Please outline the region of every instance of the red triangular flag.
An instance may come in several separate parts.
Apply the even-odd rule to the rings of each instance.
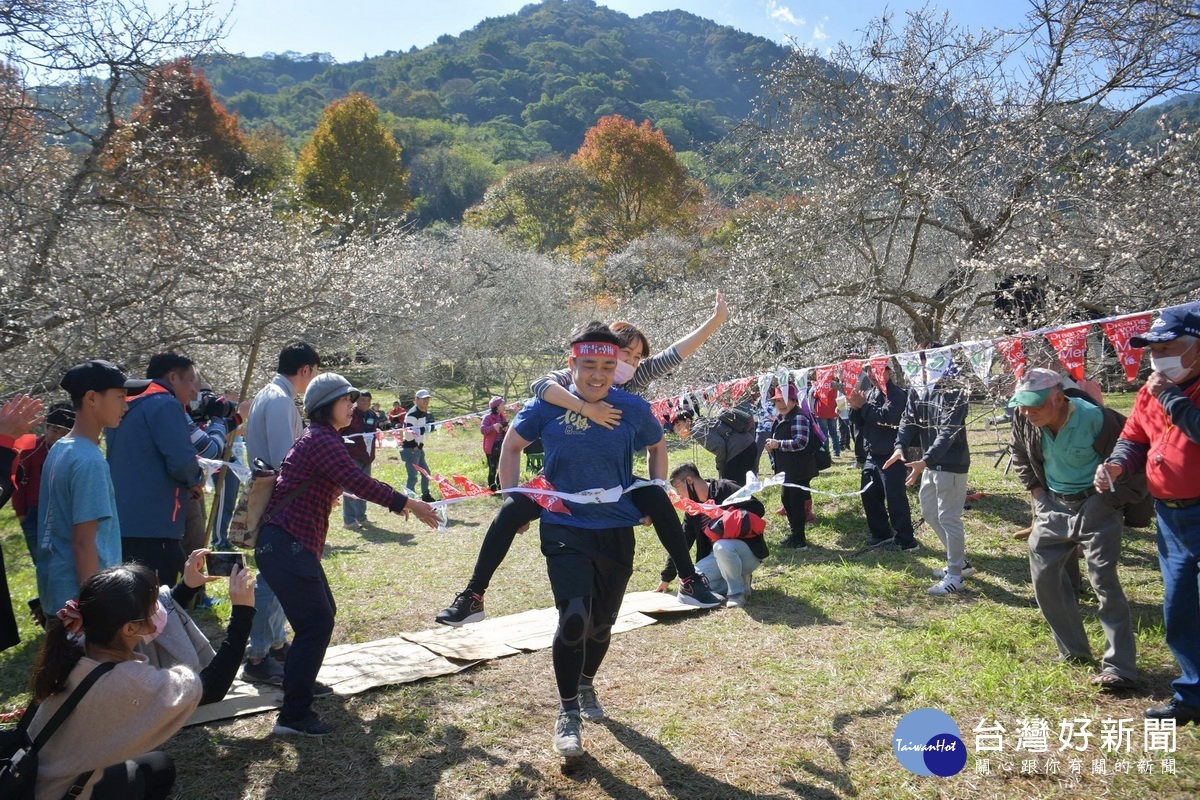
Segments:
[[[889,359],[885,356],[881,357],[874,357],[870,359],[869,364],[870,370],[879,386],[884,386],[886,383],[885,369],[887,368]]]
[[[1058,355],[1061,363],[1075,381],[1083,380],[1086,351],[1086,340],[1091,328],[1090,322],[1083,324],[1048,332],[1044,335],[1050,342]]]
[[[711,504],[703,504],[685,497],[672,493],[672,503],[675,508],[680,510],[689,515],[703,515],[713,519],[720,517],[722,513],[721,507]]]
[[[1103,329],[1115,348],[1119,359],[1124,369],[1128,381],[1132,382],[1137,379],[1139,369],[1144,349],[1131,347],[1128,340],[1133,336],[1146,333],[1150,328],[1152,315],[1148,313],[1114,320],[1102,324]]]
[[[453,474],[452,479],[457,486],[462,490],[465,495],[470,497],[485,496],[495,494],[489,489],[472,482],[463,475]]]
[[[843,392],[848,392],[855,388],[858,379],[863,369],[863,364],[862,360],[852,359],[841,362],[839,366]]]
[[[570,514],[571,512],[562,500],[553,496],[538,494],[527,495],[539,505],[552,512]],[[522,487],[544,491],[555,491],[553,487],[543,474],[539,475],[522,485]]]
[[[1006,362],[1013,371],[1018,379],[1023,377],[1026,364],[1026,360],[1023,350],[1023,345],[1021,337],[1006,338],[996,341],[996,347],[1002,354]]]

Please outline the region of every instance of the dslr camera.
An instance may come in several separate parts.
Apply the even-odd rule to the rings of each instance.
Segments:
[[[201,390],[197,399],[189,403],[189,414],[196,423],[203,424],[214,418],[231,418],[235,416],[238,408],[237,404],[224,398],[211,390]]]

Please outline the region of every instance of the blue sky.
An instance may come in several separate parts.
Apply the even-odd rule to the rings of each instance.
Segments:
[[[286,3],[269,0],[213,0],[218,12],[229,12],[228,34],[221,44],[230,52],[256,56],[266,52],[329,52],[340,62],[431,44],[441,34],[458,35],[485,18],[510,14],[528,4],[527,0],[442,0],[438,2],[413,2],[409,0],[290,0]],[[678,8],[785,44],[790,40],[823,50],[840,40],[857,41],[857,32],[885,10],[898,14],[925,6],[925,2],[866,2],[862,0],[610,0],[600,4],[635,17],[653,11]],[[929,5],[948,11],[956,22],[972,28],[1010,26],[1019,22],[1030,5],[1024,0],[938,0]],[[171,0],[147,0],[151,7],[168,4]]]

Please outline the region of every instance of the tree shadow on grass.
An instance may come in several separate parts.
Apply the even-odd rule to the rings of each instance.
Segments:
[[[358,531],[358,535],[365,541],[374,544],[384,544],[406,546],[416,546],[415,537],[413,533],[392,531],[378,526],[368,521],[366,526]]]
[[[599,722],[625,747],[644,761],[661,780],[664,791],[671,797],[684,798],[719,798],[723,800],[746,800],[778,798],[782,800],[783,795],[767,795],[746,791],[704,773],[677,758],[669,749],[656,740],[621,722],[609,718]],[[650,798],[649,794],[615,775],[606,767],[593,759],[586,758],[564,770],[564,775],[575,780],[595,779],[610,798]]]
[[[832,619],[822,610],[805,601],[770,587],[754,588],[743,610],[756,621],[766,625],[783,624],[793,628],[814,625],[842,625],[839,621]]]
[[[241,798],[251,781],[266,782],[262,796],[308,798],[388,797],[417,799],[433,798],[445,772],[466,763],[505,767],[507,762],[482,748],[465,746],[469,733],[459,725],[431,726],[424,715],[382,714],[366,723],[354,712],[347,697],[335,696],[317,701],[313,707],[335,728],[332,734],[321,739],[296,736],[242,736],[201,726],[186,730],[170,742],[169,750],[188,753],[175,759],[180,766],[175,797],[215,800]],[[535,796],[541,775],[531,765],[521,762],[509,790],[497,796],[515,799]],[[279,766],[269,777],[251,775],[250,764],[266,760]]]
[[[809,784],[794,781],[784,782],[783,786],[796,792],[802,796],[818,798],[853,797],[859,795],[850,773],[849,765],[853,752],[853,742],[843,733],[855,720],[862,720],[894,717],[901,713],[901,704],[907,695],[904,688],[917,673],[910,671],[900,676],[887,700],[875,706],[835,715],[832,722],[833,733],[825,737],[840,765],[840,770],[830,770],[804,758],[797,759],[793,764],[838,789],[842,794]]]

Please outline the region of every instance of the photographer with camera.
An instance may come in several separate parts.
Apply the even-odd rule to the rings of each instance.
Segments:
[[[201,380],[198,397],[188,404],[188,413],[192,425],[188,427],[194,440],[202,443],[202,449],[198,448],[198,454],[206,458],[223,460],[227,443],[248,412],[248,403],[242,406],[216,393],[208,382]],[[182,546],[185,554],[207,546],[208,532],[206,502],[202,494],[192,493],[189,497]],[[223,485],[226,498],[225,515],[231,516],[233,507],[236,503],[236,491],[240,481],[228,475]],[[210,608],[215,602],[202,587],[194,599],[195,608]],[[209,435],[207,440],[196,436],[197,432]],[[213,486],[217,485],[218,473],[213,475]],[[214,539],[219,532],[214,528]]]
[[[219,458],[223,452],[227,433],[241,425],[240,409],[212,393],[202,401],[200,395],[200,380],[193,360],[176,352],[162,352],[151,357],[146,375],[152,384],[128,404],[128,411],[120,427],[107,429],[107,457],[116,497],[124,560],[141,562],[155,571],[161,583],[174,586],[183,570],[185,555],[182,543],[190,497],[201,497],[204,475],[196,457]],[[205,430],[186,412],[195,400],[197,412],[210,421]]]

